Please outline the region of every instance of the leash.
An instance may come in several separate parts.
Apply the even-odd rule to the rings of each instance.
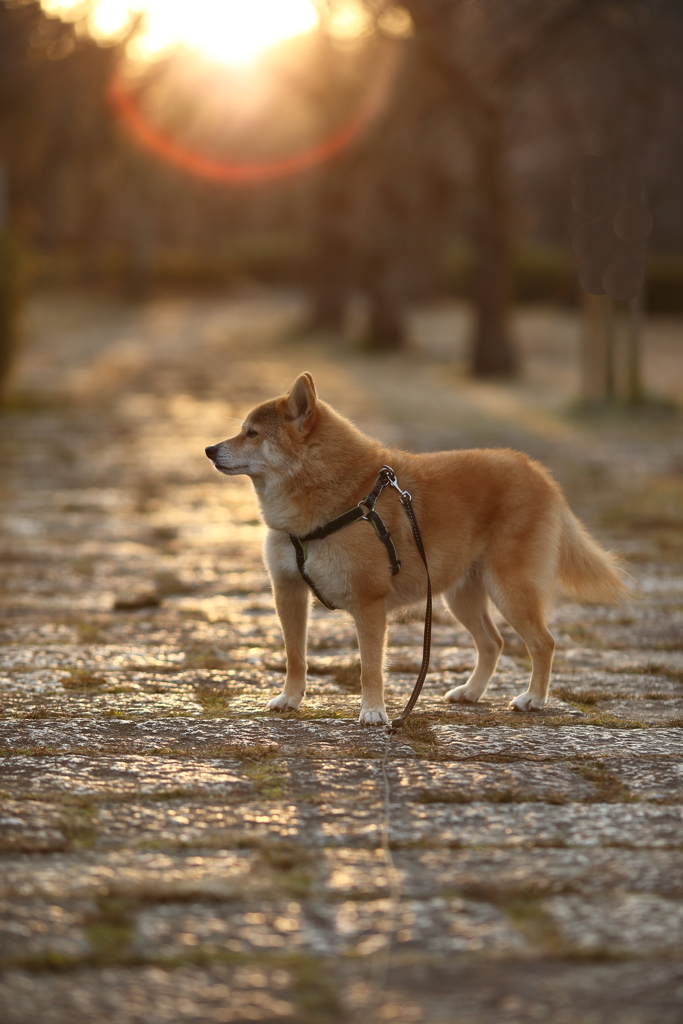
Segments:
[[[431,647],[432,617],[432,593],[430,576],[426,557],[417,521],[412,505],[412,496],[406,491],[401,491],[397,483],[395,484],[401,495],[400,499],[411,525],[415,542],[425,567],[427,580],[427,594],[423,640],[423,649],[421,666],[412,692],[404,709],[398,717],[392,720],[390,727],[391,731],[399,729],[405,722],[416,704],[423,686],[429,667]]]
[[[403,894],[402,875],[396,865],[390,845],[391,810],[391,795],[387,764],[392,739],[395,734],[387,729],[385,749],[380,765],[383,812],[380,843],[389,884],[388,909],[385,918],[385,927],[386,943],[375,959],[371,971],[370,986],[372,993],[365,1009],[377,1013],[386,991],[392,951],[399,926],[400,905]]]
[[[427,579],[427,595],[421,666],[411,695],[402,713],[390,723],[389,729],[393,731],[401,727],[415,706],[427,675],[430,660],[432,621],[432,590],[427,560],[412,502],[412,495],[399,486],[394,469],[384,465],[380,470],[375,486],[368,496],[360,501],[356,506],[301,537],[290,534],[290,539],[295,549],[298,570],[304,580],[321,603],[330,610],[337,608],[322,596],[306,570],[307,543],[312,540],[322,539],[356,522],[363,520],[370,522],[386,549],[393,575],[397,574],[401,567],[392,538],[385,524],[375,509],[376,502],[385,487],[390,486],[398,491],[401,503],[410,523],[415,543],[425,567]]]

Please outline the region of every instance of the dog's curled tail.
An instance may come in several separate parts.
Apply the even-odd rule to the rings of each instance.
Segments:
[[[631,589],[626,580],[618,556],[604,550],[585,528],[569,508],[565,506],[563,513],[559,556],[558,575],[563,588],[569,595],[585,601],[600,603],[617,603],[630,593]]]

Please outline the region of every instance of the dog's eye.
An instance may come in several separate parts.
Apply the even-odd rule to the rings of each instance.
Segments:
[[[258,436],[258,434],[256,430],[250,428],[246,433],[246,437],[249,438],[254,438]]]

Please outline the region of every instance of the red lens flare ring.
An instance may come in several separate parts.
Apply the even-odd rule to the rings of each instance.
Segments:
[[[398,49],[397,45],[386,45],[385,59],[377,62],[375,73],[356,109],[346,121],[324,140],[292,156],[252,163],[218,160],[194,152],[148,121],[134,94],[128,90],[118,73],[114,74],[107,88],[107,99],[111,108],[129,135],[139,144],[167,162],[199,177],[235,185],[261,182],[293,175],[313,168],[329,160],[347,148],[380,111],[388,95],[397,63]]]

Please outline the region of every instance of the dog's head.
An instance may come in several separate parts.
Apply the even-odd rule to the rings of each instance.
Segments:
[[[220,472],[228,476],[241,474],[256,478],[274,475],[288,475],[300,465],[311,438],[320,411],[313,379],[310,373],[303,373],[296,380],[287,394],[257,406],[247,415],[239,433],[233,437],[205,449],[206,454]]]

